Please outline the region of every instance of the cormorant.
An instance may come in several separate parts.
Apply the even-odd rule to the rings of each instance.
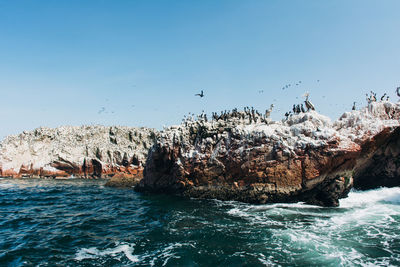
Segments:
[[[300,109],[301,107],[301,112],[305,113],[306,112],[302,103],[301,105]]]
[[[372,90],[371,92],[371,97],[370,98],[371,102],[376,102],[377,98],[376,97],[376,92],[375,94]]]
[[[397,87],[396,92],[398,97],[400,97],[400,87]]]
[[[356,110],[356,102],[353,102],[353,105],[352,110]]]
[[[204,98],[204,94],[202,89],[200,94],[195,94],[195,96],[198,96],[202,98],[203,96]]]
[[[296,114],[299,114],[301,111],[299,103],[297,106],[296,104]]]
[[[387,94],[385,92],[384,94],[381,98],[380,101],[383,101]]]

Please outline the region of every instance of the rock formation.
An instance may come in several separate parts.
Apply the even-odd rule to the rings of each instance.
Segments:
[[[398,131],[400,112],[400,105],[387,102],[372,102],[364,109],[346,113],[338,120],[333,123],[328,118],[313,111],[293,115],[286,120],[275,122],[268,120],[258,120],[254,113],[250,120],[245,119],[246,112],[236,111],[232,114],[225,114],[224,119],[208,121],[201,118],[196,121],[190,120],[180,125],[171,127],[162,132],[158,140],[149,153],[144,172],[144,177],[136,188],[140,191],[147,191],[171,193],[190,197],[213,198],[224,200],[235,200],[253,203],[286,202],[303,201],[312,204],[327,206],[337,206],[339,198],[345,197],[353,184],[353,173],[357,173],[357,179],[364,173],[369,173],[369,168],[375,168],[371,156],[390,157],[398,154],[398,150],[381,148],[384,142],[390,148],[392,143],[398,144]],[[388,166],[382,166],[382,170],[394,169],[393,164],[387,161]],[[392,174],[398,176],[398,168]],[[379,171],[373,175],[379,175]]]
[[[366,108],[344,113],[337,121],[331,122],[329,118],[312,111],[287,116],[285,120],[274,122],[267,116],[247,107],[244,111],[214,113],[209,121],[204,113],[195,120],[190,116],[180,125],[167,128],[160,132],[146,128],[92,126],[48,128],[42,128],[5,138],[0,144],[0,177],[112,177],[108,185],[120,187],[131,187],[137,184],[136,190],[177,194],[182,196],[228,200],[235,200],[252,203],[291,202],[300,201],[323,206],[337,206],[340,198],[345,197],[353,185],[361,189],[382,186],[400,186],[400,104],[371,101]]]
[[[153,145],[158,134],[156,130],[145,128],[121,127],[87,126],[75,127],[65,126],[53,129],[43,127],[29,132],[24,132],[18,135],[6,137],[0,144],[0,176],[7,177],[79,177],[83,178],[96,177],[111,177],[115,175],[126,177],[140,177],[143,170],[142,165],[145,161],[149,148]]]

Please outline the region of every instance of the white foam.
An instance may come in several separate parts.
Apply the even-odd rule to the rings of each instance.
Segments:
[[[0,188],[2,188],[6,189],[14,187],[14,184],[10,183],[1,183],[0,186]]]
[[[75,260],[80,261],[84,260],[85,259],[94,259],[106,256],[110,256],[114,257],[122,253],[133,263],[139,262],[139,258],[135,255],[133,255],[133,248],[131,245],[125,244],[121,244],[114,248],[104,249],[106,250],[100,250],[94,247],[90,248],[83,248],[81,249],[76,253]]]
[[[370,204],[381,202],[387,202],[396,204],[400,204],[400,187],[395,187],[393,188],[381,188],[372,190],[364,191],[352,191],[347,198],[340,200],[340,208],[350,208],[364,206]]]

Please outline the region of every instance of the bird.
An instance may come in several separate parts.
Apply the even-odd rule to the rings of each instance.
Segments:
[[[202,98],[203,96],[204,98],[204,94],[202,89],[200,94],[195,94],[195,96],[198,96]]]
[[[384,101],[385,98],[387,94],[385,92],[384,94],[381,98],[380,101]]]
[[[298,103],[296,106],[296,114],[299,114],[301,111],[300,105]]]
[[[308,112],[311,108],[311,110],[315,110],[315,108],[313,104],[308,100],[309,96],[309,94],[307,91],[304,95],[306,98],[307,99],[304,101]]]
[[[397,87],[396,92],[398,97],[400,97],[400,87]]]
[[[369,97],[369,96],[366,92],[366,99],[369,105],[371,102],[371,97]]]
[[[265,118],[269,118],[271,113],[274,106],[274,104],[271,104],[269,109],[267,110],[266,110],[265,114]]]
[[[356,102],[353,102],[353,106],[352,109],[353,111],[356,110]]]
[[[105,111],[105,107],[102,107],[98,112],[98,114],[100,114],[104,112]]]
[[[376,92],[375,94],[372,90],[371,92],[371,99],[370,97],[371,102],[376,102],[377,98],[376,97]]]
[[[265,91],[263,90],[259,90],[258,93],[263,93]]]
[[[305,113],[305,110],[303,104],[301,104],[301,108],[300,106],[301,112]]]

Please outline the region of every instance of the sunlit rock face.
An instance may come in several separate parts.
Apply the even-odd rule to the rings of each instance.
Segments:
[[[115,175],[130,177],[141,176],[143,170],[142,165],[145,161],[149,148],[153,145],[158,134],[156,130],[145,128],[121,127],[87,126],[75,127],[65,126],[53,129],[44,127],[28,132],[24,132],[18,135],[6,137],[0,144],[0,176],[7,177],[79,177],[83,178],[98,177],[111,177]]]
[[[390,136],[399,125],[400,108],[398,104],[387,102],[374,102],[364,109],[345,113],[340,119],[332,123],[329,118],[312,111],[291,116],[286,120],[274,122],[256,117],[248,119],[249,113],[234,111],[223,119],[207,121],[203,118],[196,120],[187,120],[183,124],[165,129],[149,153],[144,172],[144,177],[136,188],[141,191],[167,192],[191,197],[210,198],[225,200],[235,200],[253,203],[283,202],[304,201],[308,203],[326,206],[337,206],[339,198],[345,197],[352,186],[354,169],[376,152],[379,147],[379,135]]]

